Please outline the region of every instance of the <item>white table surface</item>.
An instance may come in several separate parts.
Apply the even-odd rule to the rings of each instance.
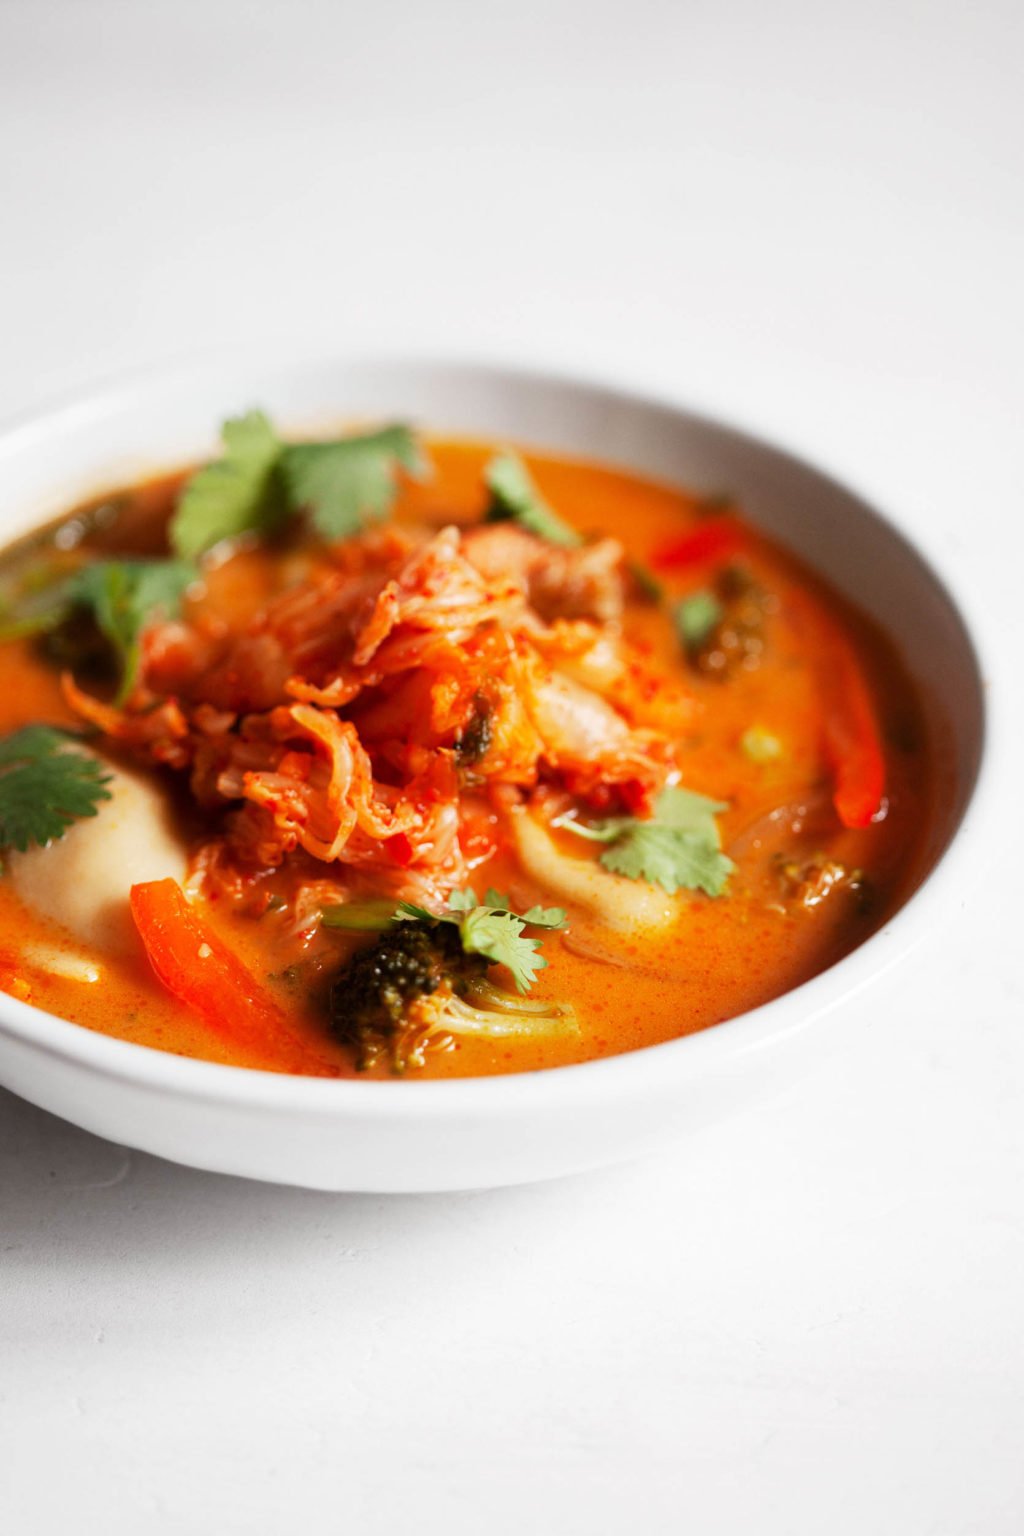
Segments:
[[[1024,1530],[1024,993],[1020,981],[1023,846],[1018,801],[986,881],[962,895],[954,923],[863,1004],[864,1033],[810,1082],[653,1160],[548,1186],[434,1198],[329,1197],[208,1176],[122,1150],[0,1094],[0,1524],[11,1533],[511,1532],[1004,1536]],[[1002,645],[1022,659],[1021,439],[1024,234],[1024,11],[1018,3],[635,1],[631,4],[195,3],[0,3],[0,418],[129,366],[262,338],[303,351],[402,346],[555,363],[655,387],[778,436],[880,498],[1001,609]],[[1021,732],[1009,721],[1003,745],[1021,761]]]

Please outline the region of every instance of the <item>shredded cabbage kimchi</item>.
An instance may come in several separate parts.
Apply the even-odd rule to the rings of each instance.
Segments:
[[[469,442],[421,442],[402,425],[309,442],[285,441],[260,411],[227,422],[220,459],[89,503],[0,556],[0,629],[9,685],[0,707],[0,841],[6,844],[0,982],[11,992],[94,1029],[213,1061],[319,1075],[462,1076],[567,1064],[691,1033],[769,999],[832,963],[881,923],[913,882],[935,777],[922,706],[887,640],[832,590],[757,530],[727,494],[689,494],[610,468]]]

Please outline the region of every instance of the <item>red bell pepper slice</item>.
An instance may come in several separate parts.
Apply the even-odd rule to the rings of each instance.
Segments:
[[[869,685],[853,647],[839,626],[797,590],[788,591],[785,604],[796,613],[816,669],[823,711],[822,742],[825,757],[833,776],[833,803],[842,825],[851,829],[868,827],[884,813],[886,769],[880,728]]]
[[[228,1044],[279,1063],[286,1061],[289,1069],[314,1075],[334,1075],[337,1070],[311,1052],[293,1031],[284,1013],[262,988],[243,963],[190,906],[177,882],[170,878],[132,885],[130,893],[130,908],[151,965],[160,981],[176,998],[201,1016],[212,1032]]]
[[[884,755],[878,723],[866,681],[856,660],[845,644],[841,644],[827,689],[824,741],[825,752],[834,776],[833,802],[840,820],[846,828],[863,828],[872,824],[883,809],[886,774]]]
[[[746,527],[737,517],[721,516],[703,522],[684,534],[662,545],[653,553],[652,564],[661,569],[679,569],[695,567],[730,557],[746,548],[749,543],[749,533]]]

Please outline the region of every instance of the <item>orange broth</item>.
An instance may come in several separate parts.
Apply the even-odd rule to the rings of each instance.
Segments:
[[[704,1029],[779,996],[831,965],[877,929],[905,897],[916,878],[936,782],[921,708],[906,672],[885,636],[789,553],[756,534],[747,559],[756,581],[773,596],[761,664],[719,682],[688,667],[671,614],[671,602],[706,583],[706,571],[659,572],[668,600],[656,604],[636,596],[627,605],[624,634],[695,698],[695,719],[681,758],[685,786],[729,804],[720,821],[724,848],[737,865],[723,897],[682,892],[683,916],[671,931],[653,937],[617,938],[570,909],[570,930],[543,938],[547,961],[531,996],[571,999],[581,1020],[579,1039],[526,1043],[465,1041],[428,1055],[418,1077],[470,1076],[550,1067],[623,1052]],[[7,882],[0,879],[0,983],[17,996],[93,1030],[182,1055],[283,1071],[296,1068],[286,1049],[249,1054],[226,1045],[160,985],[141,950],[130,960],[102,960],[100,981],[92,985],[55,976],[21,958],[34,944],[80,949],[58,926],[24,908]],[[825,615],[852,644],[873,698],[885,746],[887,815],[876,824],[850,831],[819,810],[810,829],[777,846],[770,811],[805,800],[827,801],[828,768],[822,754],[821,633],[810,644],[808,613]],[[525,456],[543,496],[578,530],[618,536],[639,562],[708,514],[698,498],[617,469],[530,453]],[[300,1036],[344,1075],[354,1075],[351,1053],[327,1034],[324,1001],[327,979],[358,942],[345,934],[324,934],[316,961],[298,967],[285,931],[210,904],[209,921],[285,1008]],[[468,441],[435,441],[429,445],[436,472],[428,483],[404,485],[395,511],[398,522],[474,523],[483,511],[482,469],[493,448]],[[5,644],[0,732],[36,721],[80,725],[62,698],[57,671],[29,639]],[[129,492],[119,521],[89,544],[95,549],[156,550],[182,476],[175,474]],[[250,611],[282,582],[278,557],[253,547],[210,571],[204,601],[223,614]],[[860,893],[840,889],[811,909],[789,899],[780,887],[777,855],[808,857],[819,852],[866,878]],[[545,898],[505,850],[474,874],[474,885],[511,889],[523,903]],[[752,726],[769,733],[783,748],[777,760],[754,762],[740,743]],[[558,837],[573,856],[596,857],[598,851],[563,832]]]

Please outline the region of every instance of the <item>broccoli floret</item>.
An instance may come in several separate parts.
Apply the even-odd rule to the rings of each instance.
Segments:
[[[416,1036],[423,1034],[433,1015],[442,1011],[445,999],[487,975],[487,961],[480,955],[464,953],[457,927],[443,923],[428,924],[409,922],[383,934],[375,944],[357,952],[335,979],[330,996],[331,1027],[336,1037],[356,1050],[359,1069],[370,1067],[386,1054],[395,1070],[402,1071],[416,1053]],[[437,1007],[424,1007],[428,999],[436,1002]]]
[[[496,1038],[523,1035],[576,1033],[575,1011],[568,1004],[530,1001],[497,987],[488,980],[489,959],[464,949],[458,925],[440,922],[403,922],[383,934],[374,944],[357,952],[336,977],[330,992],[331,1029],[335,1037],[355,1050],[357,1068],[364,1071],[386,1060],[396,1074],[422,1065],[426,1047],[457,1035],[484,1035]]]

